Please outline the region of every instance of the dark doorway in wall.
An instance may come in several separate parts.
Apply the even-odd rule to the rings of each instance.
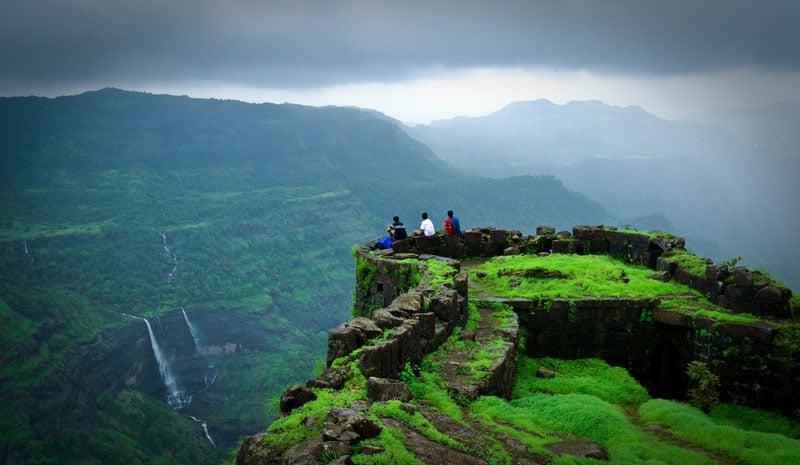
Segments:
[[[686,384],[684,370],[684,363],[677,346],[672,341],[662,341],[656,347],[653,353],[652,364],[652,380],[653,384],[650,390],[651,396],[659,398],[674,399],[681,400],[685,398],[686,388]]]

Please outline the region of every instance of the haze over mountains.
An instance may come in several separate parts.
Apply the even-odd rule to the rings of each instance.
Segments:
[[[462,117],[407,128],[408,132],[430,146],[441,158],[473,175],[499,177],[515,174],[553,174],[571,188],[606,206],[619,224],[672,230],[687,237],[693,250],[718,262],[742,255],[746,265],[766,269],[795,288],[800,287],[800,274],[794,265],[800,261],[800,251],[792,245],[800,220],[795,210],[800,196],[798,139],[800,132],[800,103],[784,104],[752,109],[716,108],[692,117],[694,122],[668,121],[651,115],[639,107],[613,107],[594,100],[557,105],[545,100],[513,103],[492,114],[481,117]]]

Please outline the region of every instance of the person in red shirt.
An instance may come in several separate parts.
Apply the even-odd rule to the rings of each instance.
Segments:
[[[457,217],[455,217],[452,210],[448,210],[447,217],[444,221],[445,234],[456,235],[463,238],[463,233],[460,227],[460,223]]]

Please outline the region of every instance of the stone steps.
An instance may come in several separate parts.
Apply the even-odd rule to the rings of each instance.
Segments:
[[[516,367],[515,355],[519,336],[519,326],[515,315],[510,324],[506,319],[500,320],[495,309],[488,307],[483,307],[478,309],[481,318],[473,331],[460,331],[457,339],[452,339],[445,344],[442,349],[432,356],[439,367],[438,373],[448,386],[448,390],[456,397],[471,402],[482,395],[493,395],[510,399]]]

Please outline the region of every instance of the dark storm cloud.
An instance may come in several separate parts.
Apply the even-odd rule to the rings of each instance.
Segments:
[[[0,85],[7,88],[114,82],[161,84],[189,81],[223,82],[278,87],[301,87],[351,82],[400,80],[434,68],[498,66],[536,66],[638,75],[669,75],[745,67],[765,71],[800,70],[800,1],[756,1],[735,0],[499,1],[451,0],[443,1],[323,0],[249,1],[189,0],[156,1],[90,0],[5,0],[0,26]]]

